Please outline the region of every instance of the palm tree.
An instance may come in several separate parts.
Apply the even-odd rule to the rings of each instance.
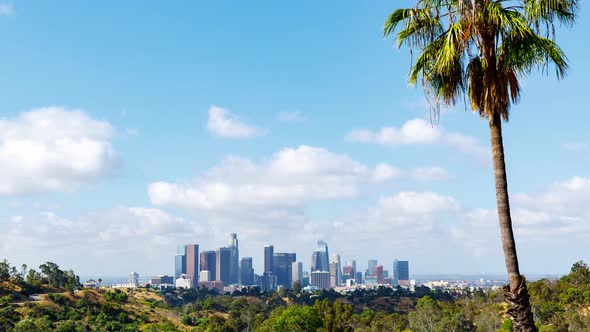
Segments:
[[[510,212],[502,133],[502,120],[508,121],[511,106],[517,102],[520,94],[519,79],[539,68],[547,74],[549,65],[554,64],[558,79],[564,77],[568,68],[566,55],[555,42],[555,24],[570,26],[575,22],[578,5],[577,0],[418,0],[412,8],[395,10],[387,19],[384,28],[385,37],[395,34],[398,48],[405,44],[412,50],[416,50],[420,53],[412,64],[409,76],[410,83],[415,85],[420,77],[427,97],[434,99],[433,110],[436,114],[439,104],[453,105],[464,96],[468,98],[472,110],[488,121],[490,130],[498,214],[502,245],[510,284],[505,287],[506,299],[511,305],[509,313],[514,323],[515,331],[536,331],[533,320],[525,278],[520,274]]]

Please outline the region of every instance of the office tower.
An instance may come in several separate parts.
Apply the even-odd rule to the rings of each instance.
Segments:
[[[216,281],[222,281],[224,286],[230,285],[230,266],[231,252],[230,248],[226,247],[222,247],[217,250],[216,255]]]
[[[320,260],[321,253],[316,251],[315,250],[312,254],[310,271],[320,271],[321,269],[321,258]]]
[[[330,287],[330,273],[327,271],[314,271],[312,272],[311,273],[311,283],[310,281],[311,286],[315,286],[318,289],[329,289]]]
[[[393,263],[393,283],[396,287],[397,285],[404,286],[410,286],[409,271],[409,261],[400,261],[395,259]]]
[[[128,282],[130,284],[134,284],[132,285],[138,286],[139,282],[139,274],[136,272],[131,272],[129,277]]]
[[[292,277],[291,277],[293,285],[296,281],[299,281],[302,286],[303,284],[303,270],[302,263],[300,262],[293,262],[292,265]]]
[[[237,234],[235,233],[230,233],[228,244],[230,249],[230,280],[231,284],[238,284],[239,272],[238,268],[239,264],[239,254]]]
[[[277,276],[275,275],[271,272],[264,272],[262,276],[260,278],[260,282],[261,290],[264,291],[272,291],[276,289],[277,285]]]
[[[372,260],[368,260],[367,269],[365,275],[368,276],[374,276],[374,269],[376,265],[377,267],[377,260],[375,259],[370,259]]]
[[[352,265],[344,265],[342,269],[342,275],[343,279],[355,279],[355,272]]]
[[[151,286],[170,285],[174,285],[174,280],[175,280],[173,276],[163,275],[155,275],[157,276],[152,276],[150,279],[150,284]]]
[[[254,272],[252,262],[252,257],[243,257],[241,260],[241,276],[240,278],[241,282],[240,283],[245,286],[251,286],[255,284],[254,281]]]
[[[355,280],[356,284],[360,284],[359,285],[363,283],[363,281],[362,272],[358,271],[357,270]]]
[[[384,282],[384,272],[383,267],[382,265],[378,265],[374,267],[374,270],[373,275],[376,279],[376,283],[379,284],[383,284]]]
[[[208,270],[201,270],[199,273],[199,283],[204,283],[212,281],[211,278],[211,272]]]
[[[268,273],[272,273],[273,269],[273,261],[274,249],[273,245],[265,245],[264,248],[264,272]]]
[[[200,255],[200,270],[202,271],[206,270],[210,272],[210,279],[209,281],[217,280],[216,271],[217,267],[216,256],[216,252],[214,251],[203,251]]]
[[[183,274],[186,274],[186,257],[185,255],[186,253],[184,245],[183,247],[179,248],[179,252],[175,257],[175,269],[174,278],[177,279]]]
[[[333,288],[339,285],[337,279],[337,263],[332,262],[329,264],[330,280],[330,286]]]
[[[292,263],[296,261],[296,253],[273,253],[273,268],[272,272],[276,277],[276,285],[281,286],[287,289],[290,289],[292,285]]]
[[[198,274],[199,268],[198,270],[199,263],[198,265],[199,255],[199,248],[198,244],[190,244],[185,246],[186,258],[186,274],[190,276],[195,284],[196,285],[198,281]]]
[[[330,261],[330,266],[331,278],[333,277],[334,278],[335,286],[338,286],[342,284],[342,271],[340,255],[338,254],[333,254]],[[337,264],[336,265],[334,271],[334,273],[332,273],[332,268],[331,264],[333,263]]]

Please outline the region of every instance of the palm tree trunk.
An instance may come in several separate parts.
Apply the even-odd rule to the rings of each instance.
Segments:
[[[509,285],[504,288],[507,302],[511,304],[511,308],[507,311],[514,324],[514,331],[533,332],[537,332],[529,300],[529,296],[524,276],[520,275],[515,241],[512,227],[504,153],[502,133],[502,119],[498,114],[489,119],[496,194],[497,204],[497,208],[502,245],[509,279]]]

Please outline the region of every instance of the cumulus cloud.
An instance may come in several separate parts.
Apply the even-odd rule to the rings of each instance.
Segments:
[[[410,177],[415,180],[420,181],[426,181],[449,180],[449,174],[444,168],[436,166],[431,167],[417,168],[410,171]]]
[[[217,106],[210,106],[208,113],[208,118],[207,127],[209,131],[216,135],[227,138],[240,139],[256,137],[264,134],[264,130],[247,124],[228,110]]]
[[[304,145],[294,149],[289,148],[281,150],[265,162],[258,164],[242,158],[230,157],[206,174],[204,178],[194,184],[183,184],[163,182],[152,183],[149,187],[149,193],[152,203],[159,205],[167,205],[199,210],[220,210],[243,207],[261,208],[270,206],[280,208],[294,207],[312,199],[333,199],[357,196],[360,182],[368,175],[367,167],[345,155],[336,154],[324,149]]]
[[[38,192],[70,190],[80,184],[110,173],[115,169],[119,161],[111,143],[114,128],[107,122],[93,119],[81,110],[70,110],[58,107],[48,107],[25,112],[13,118],[0,118],[0,164],[4,166],[0,170],[0,195],[14,195]]]
[[[273,155],[270,159],[258,164],[250,160],[236,157],[229,157],[205,174],[197,181],[190,183],[174,183],[162,181],[150,184],[148,191],[152,204],[178,207],[195,210],[212,211],[223,211],[246,208],[274,208],[279,209],[300,207],[307,202],[317,200],[328,200],[352,198],[357,197],[366,185],[376,182],[382,182],[402,176],[402,171],[386,163],[380,163],[373,169],[343,154],[334,153],[322,148],[303,145],[296,148],[286,148]],[[408,174],[422,174],[425,170],[409,171]],[[428,175],[420,175],[424,181]],[[430,173],[441,173],[441,169]]]
[[[286,122],[300,122],[305,121],[308,119],[299,111],[282,111],[278,114],[277,118],[279,121]]]
[[[140,207],[118,207],[106,211],[74,218],[63,217],[54,212],[45,212],[28,216],[14,216],[4,226],[4,231],[0,233],[0,257],[7,257],[16,262],[31,264],[38,264],[45,261],[66,262],[75,266],[77,270],[86,273],[128,273],[112,267],[128,266],[127,270],[141,270],[150,269],[154,262],[161,266],[172,260],[176,245],[183,243],[190,243],[203,236],[206,229],[203,225],[171,215],[159,209]]]
[[[474,156],[479,160],[484,161],[489,160],[489,154],[488,149],[480,144],[476,138],[453,132],[448,132],[439,127],[434,127],[425,120],[417,118],[408,121],[400,127],[384,127],[377,131],[372,131],[368,129],[353,129],[345,136],[345,140],[350,142],[365,143],[374,143],[386,146],[417,145],[437,145],[446,146]]]
[[[12,5],[10,4],[0,4],[0,16],[11,16],[14,14],[14,10]]]

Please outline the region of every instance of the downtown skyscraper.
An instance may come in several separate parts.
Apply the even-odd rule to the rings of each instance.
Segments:
[[[235,233],[230,233],[228,244],[230,251],[230,284],[238,284],[239,280],[239,252],[237,234]]]
[[[216,281],[222,281],[224,286],[231,284],[230,277],[230,269],[231,249],[227,247],[222,247],[217,250],[216,255]]]
[[[185,246],[186,268],[186,274],[191,281],[192,279],[193,285],[197,285],[199,272],[199,244],[189,244]]]
[[[313,252],[312,256],[311,267],[311,271],[324,271],[329,272],[329,257],[328,246],[326,242],[320,239],[317,243],[317,249]]]
[[[209,271],[209,279],[212,280],[217,280],[216,275],[216,252],[214,251],[203,251],[200,255],[200,271]]]

